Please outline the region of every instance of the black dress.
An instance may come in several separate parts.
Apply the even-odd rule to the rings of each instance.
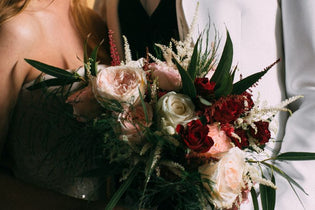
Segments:
[[[121,33],[127,37],[132,53],[132,57],[134,60],[142,57],[146,57],[146,52],[148,49],[151,54],[156,55],[156,48],[154,44],[157,43],[168,45],[172,37],[178,41],[179,35],[177,21],[175,0],[161,0],[158,6],[151,16],[148,15],[139,0],[120,0],[118,10],[120,25],[121,29]]]

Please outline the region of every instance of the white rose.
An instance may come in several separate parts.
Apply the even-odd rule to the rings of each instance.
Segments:
[[[218,162],[214,163],[206,164],[200,167],[199,166],[199,171],[203,178],[206,178],[213,182],[213,189],[211,190],[208,183],[204,183],[204,187],[210,192],[212,199],[214,205],[219,209],[231,208],[235,202],[238,196],[241,195],[242,190],[245,186],[243,179],[243,175],[245,172],[245,159],[244,152],[238,148],[234,147],[227,152]]]
[[[113,99],[124,103],[124,102],[132,104],[136,104],[140,101],[140,97],[139,90],[143,96],[145,93],[146,86],[147,80],[146,82],[145,72],[140,68],[129,66],[113,66],[102,69],[100,69],[98,73],[96,78],[93,83],[94,88],[94,92],[97,98],[100,102]]]
[[[157,108],[158,118],[160,125],[161,128],[167,132],[172,135],[175,134],[175,130],[177,125],[179,124],[186,125],[187,123],[195,118],[194,105],[190,98],[187,96],[182,94],[178,94],[174,92],[169,92],[160,98],[157,103]]]

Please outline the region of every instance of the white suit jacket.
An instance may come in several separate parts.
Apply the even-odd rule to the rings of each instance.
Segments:
[[[270,105],[275,105],[285,98],[296,95],[301,95],[305,97],[292,106],[293,115],[286,119],[287,114],[283,113],[276,117],[279,122],[279,129],[275,138],[283,141],[275,145],[274,150],[283,152],[294,151],[315,152],[315,12],[315,0],[198,0],[199,4],[197,26],[194,35],[195,39],[201,30],[209,23],[214,24],[216,29],[222,37],[221,47],[224,43],[227,28],[229,30],[234,47],[234,58],[233,63],[238,66],[243,77],[261,70],[280,58],[281,62],[268,72],[254,89],[254,97],[260,96],[260,101],[266,101]],[[315,209],[315,178],[313,178],[315,170],[315,161],[308,161],[304,162],[291,162],[280,167],[299,183],[309,195],[307,197],[297,189],[305,209],[310,210]],[[278,176],[276,182],[278,188],[277,192],[276,205],[276,210],[304,209],[288,183],[283,178]],[[197,0],[176,0],[176,5],[180,37],[184,37],[194,17]],[[108,27],[115,32],[114,36],[121,56],[122,50],[118,17],[117,12],[118,0],[99,0],[105,3],[105,11],[100,11],[107,21]],[[245,204],[241,209],[252,209],[251,204]]]

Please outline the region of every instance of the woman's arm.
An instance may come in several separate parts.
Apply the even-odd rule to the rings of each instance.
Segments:
[[[13,110],[21,88],[30,68],[24,61],[24,57],[29,54],[33,46],[32,35],[22,28],[13,26],[10,24],[5,24],[0,27],[0,79],[1,77],[0,87],[0,158],[3,152],[9,125],[10,123],[10,116]],[[9,170],[0,169],[0,193],[1,209],[18,209],[16,210],[25,209],[37,210],[48,209],[60,210],[83,209],[104,209],[105,205],[103,202],[89,203],[86,201],[69,197],[47,190],[36,187],[22,182],[13,177]],[[1,163],[7,166],[9,163]]]

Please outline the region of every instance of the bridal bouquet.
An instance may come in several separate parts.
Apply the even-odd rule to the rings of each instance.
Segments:
[[[77,72],[69,72],[32,60],[25,60],[43,72],[56,76],[51,80],[45,80],[32,86],[31,89],[53,85],[72,85],[78,82],[84,85],[78,90],[71,91],[67,100],[73,107],[74,114],[79,121],[85,122],[90,129],[101,134],[101,155],[104,164],[89,174],[111,175],[119,178],[117,189],[106,208],[111,210],[120,200],[126,202],[131,208],[184,209],[238,209],[242,202],[246,201],[249,193],[252,197],[255,209],[259,209],[256,186],[260,186],[261,201],[263,209],[274,209],[276,185],[274,176],[275,172],[289,181],[291,187],[303,188],[275,165],[273,161],[300,160],[314,159],[315,155],[308,153],[285,153],[270,157],[264,150],[265,146],[271,139],[270,123],[274,115],[279,111],[289,111],[284,107],[300,97],[294,97],[284,101],[276,107],[260,107],[254,100],[250,91],[261,77],[269,71],[276,62],[262,71],[235,82],[234,77],[238,67],[232,68],[233,48],[228,32],[221,58],[216,62],[217,46],[209,43],[202,35],[193,46],[189,35],[184,42],[173,40],[169,47],[157,44],[164,56],[159,59],[149,54],[150,59],[132,60],[127,40],[125,40],[126,61],[122,62],[116,52],[115,45],[111,40],[111,48],[113,61],[111,66],[97,65],[96,59],[97,47],[89,57],[85,56],[85,73],[83,77]]]

